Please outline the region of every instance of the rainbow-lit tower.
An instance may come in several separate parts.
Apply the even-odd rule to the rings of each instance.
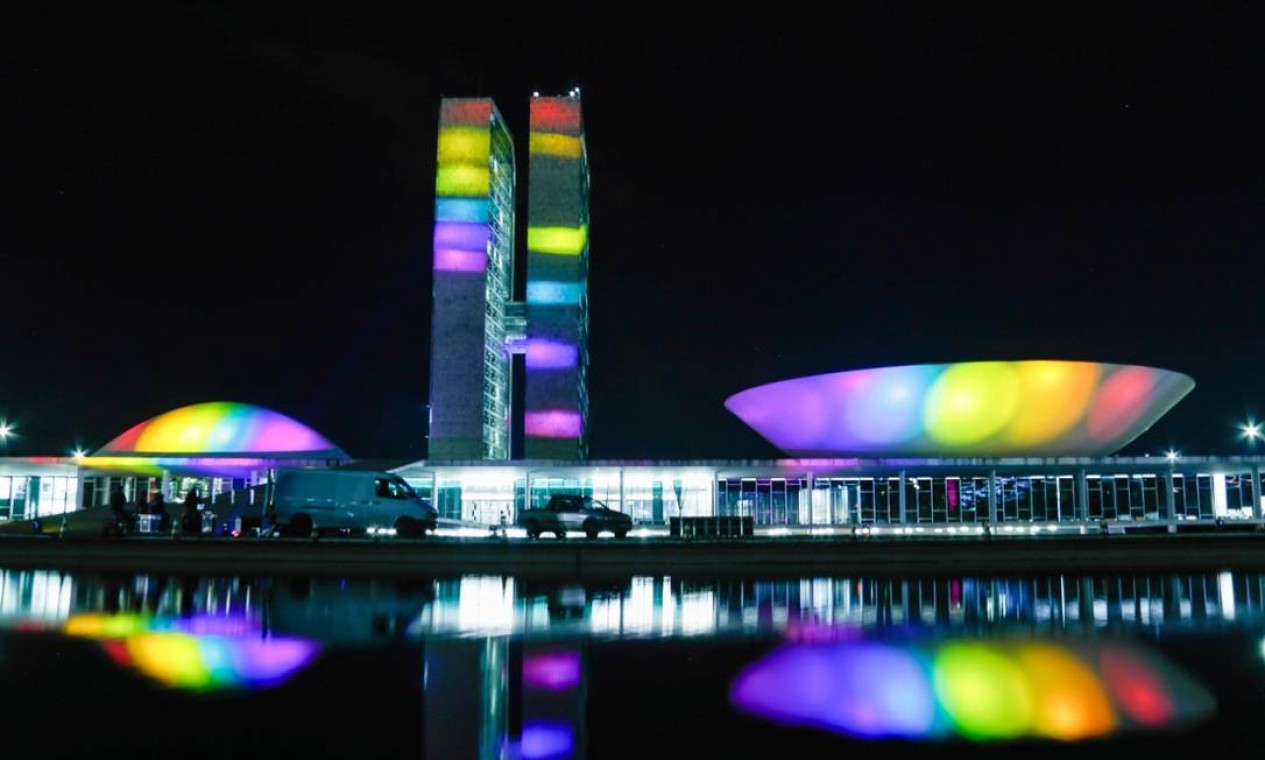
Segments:
[[[562,97],[533,96],[530,105],[529,163],[527,213],[527,251],[524,441],[524,456],[528,459],[586,459],[588,440],[588,397],[587,390],[589,317],[587,288],[589,261],[589,173],[579,90]]]
[[[512,364],[506,333],[506,313],[510,306],[513,280],[516,178],[514,144],[507,126],[491,98],[446,98],[441,101],[438,139],[433,248],[433,289],[430,363],[429,459],[510,459]]]

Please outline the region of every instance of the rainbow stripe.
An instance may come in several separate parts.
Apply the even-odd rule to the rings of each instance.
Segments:
[[[586,224],[575,227],[543,226],[529,226],[527,231],[529,251],[533,253],[566,256],[578,256],[585,251],[588,243],[588,229]]]

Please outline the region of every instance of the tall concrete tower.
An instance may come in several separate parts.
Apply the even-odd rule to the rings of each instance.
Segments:
[[[506,337],[506,315],[512,297],[515,217],[515,151],[510,132],[492,99],[445,98],[440,105],[434,215],[432,313],[430,357],[430,413],[428,458],[448,460],[510,459],[512,363]]]
[[[588,454],[588,395],[587,391],[589,319],[588,279],[589,263],[589,171],[579,90],[574,90],[564,97],[532,96],[530,113],[527,219],[527,252],[524,441],[524,456],[529,459],[586,459]]]
[[[526,302],[513,301],[515,202],[515,147],[509,129],[491,99],[445,99],[441,102],[437,161],[430,368],[430,425],[428,458],[440,460],[510,459],[513,424],[521,413],[524,456],[530,459],[581,460],[588,456],[588,358],[589,172],[578,89],[563,97],[531,97],[528,146]],[[515,354],[523,354],[522,410],[513,409],[513,360]]]

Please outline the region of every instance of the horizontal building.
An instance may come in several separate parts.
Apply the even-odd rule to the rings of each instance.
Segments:
[[[183,489],[197,487],[208,496],[253,492],[267,483],[273,467],[300,463],[310,466],[372,466],[397,472],[437,505],[442,519],[476,525],[512,524],[526,504],[543,505],[553,493],[586,493],[632,515],[639,529],[665,530],[676,517],[748,517],[761,530],[1044,530],[1077,529],[1106,522],[1142,527],[1261,520],[1260,476],[1265,456],[974,458],[950,459],[804,459],[652,462],[607,460],[486,462],[482,460],[391,463],[285,457],[238,464],[239,472],[197,473],[206,457],[166,457],[166,476],[132,471],[115,461],[104,470],[91,458],[24,457],[0,459],[0,520],[42,517],[104,503],[112,482],[127,482],[131,494],[166,486],[169,501],[181,499]]]

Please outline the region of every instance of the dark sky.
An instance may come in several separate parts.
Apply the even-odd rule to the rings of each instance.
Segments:
[[[1265,234],[1265,11],[1248,2],[1166,16],[1141,3],[1138,12],[1071,12],[1064,6],[973,16],[946,6],[816,4],[829,12],[778,8],[790,21],[764,17],[682,20],[643,8],[635,17],[616,7],[528,20],[495,18],[485,9],[445,17],[352,4],[337,11],[259,11],[254,4],[74,4],[9,16],[0,72],[0,414],[19,425],[14,453],[51,454],[100,446],[132,424],[187,403],[235,399],[299,418],[357,457],[425,457],[435,132],[440,96],[493,96],[517,137],[525,138],[528,97],[582,89],[592,180],[591,456],[602,459],[771,458],[780,454],[722,406],[728,396],[750,386],[801,375],[885,365],[981,359],[1059,358],[1154,365],[1191,374],[1197,388],[1122,454],[1246,452],[1234,424],[1265,410],[1265,288],[1257,281]]]

